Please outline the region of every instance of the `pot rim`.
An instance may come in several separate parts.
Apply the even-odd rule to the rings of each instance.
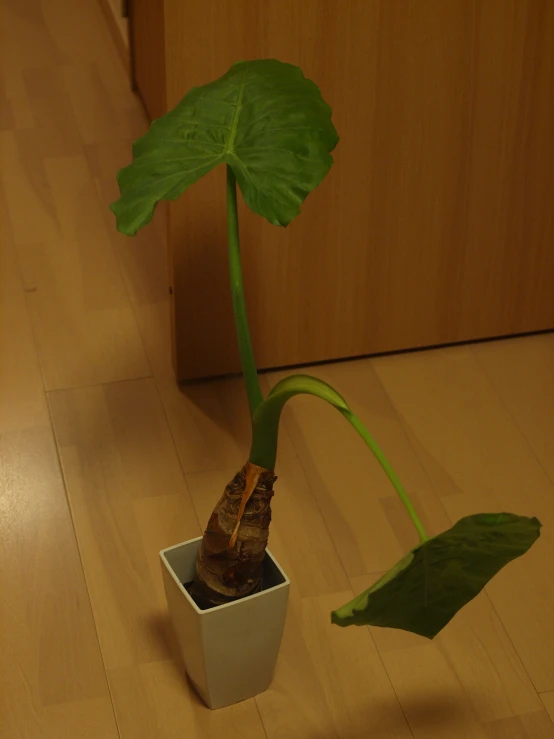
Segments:
[[[160,558],[182,594],[197,614],[204,616],[227,609],[234,607],[248,601],[262,597],[267,594],[276,590],[286,588],[290,586],[290,580],[282,568],[269,549],[266,549],[266,553],[270,558],[283,579],[283,582],[254,594],[244,597],[232,602],[213,607],[203,610],[198,607],[177,576],[173,568],[166,557],[166,553],[179,548],[201,541],[203,537],[200,536],[163,549],[159,553]]]

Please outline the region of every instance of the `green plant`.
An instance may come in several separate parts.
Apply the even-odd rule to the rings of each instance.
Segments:
[[[285,403],[297,394],[310,394],[334,406],[362,437],[392,483],[419,535],[420,543],[365,593],[333,612],[332,621],[340,626],[368,624],[397,627],[433,638],[465,603],[472,599],[504,565],[527,551],[541,533],[539,520],[505,513],[468,516],[440,535],[429,539],[407,494],[375,440],[338,392],[324,382],[306,375],[292,375],[279,382],[264,399],[260,386],[248,329],[241,268],[236,183],[250,209],[276,225],[287,226],[299,212],[304,199],[325,177],[333,162],[331,154],[338,142],[329,107],[322,99],[319,89],[296,67],[271,59],[236,63],[223,77],[202,87],[192,89],[174,109],[153,123],[148,133],[133,145],[133,163],[118,173],[121,196],[112,206],[119,230],[131,236],[150,220],[160,199],[172,200],[213,168],[223,163],[227,169],[228,254],[235,324],[252,420],[252,445],[248,461],[227,486],[210,519],[202,542],[192,594],[205,607],[246,596],[261,587],[261,576],[270,519],[280,416]]]

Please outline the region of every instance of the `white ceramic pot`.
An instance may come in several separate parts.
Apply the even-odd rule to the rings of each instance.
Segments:
[[[264,590],[235,602],[205,610],[199,609],[182,584],[193,580],[197,554],[202,538],[197,538],[160,551],[164,585],[171,618],[180,647],[186,670],[201,697],[210,708],[215,709],[229,705],[261,693],[268,688],[272,679],[284,627],[290,584],[289,580],[268,550],[264,563]]]

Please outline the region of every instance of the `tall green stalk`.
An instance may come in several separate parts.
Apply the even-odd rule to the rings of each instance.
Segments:
[[[235,176],[231,168],[227,164],[227,215],[228,237],[228,253],[233,309],[239,350],[250,410],[251,417],[263,401],[263,396],[260,385],[250,337],[244,293],[240,251],[236,182]]]

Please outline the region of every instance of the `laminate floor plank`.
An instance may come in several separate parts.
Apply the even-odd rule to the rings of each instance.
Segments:
[[[0,257],[0,505],[0,667],[0,738],[57,739],[61,737],[82,736],[86,739],[116,739],[118,734],[92,611],[61,473],[23,288],[8,231],[4,226]]]

